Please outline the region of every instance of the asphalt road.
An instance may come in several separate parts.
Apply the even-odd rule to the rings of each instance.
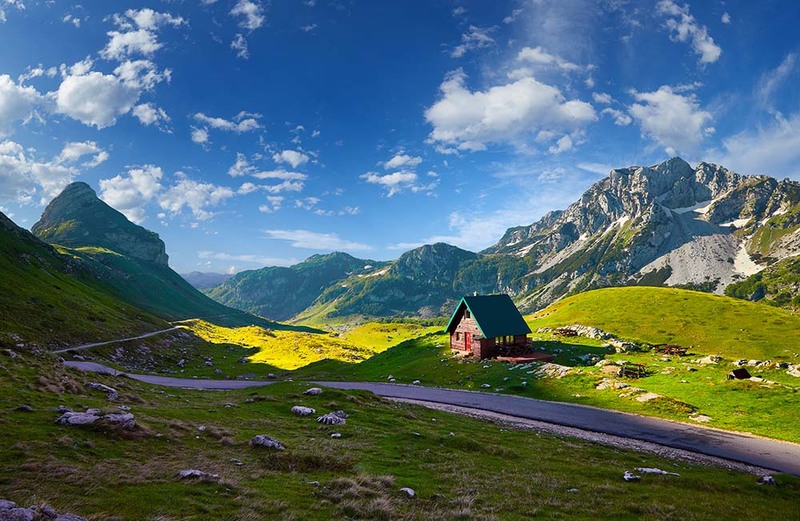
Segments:
[[[123,342],[133,340],[143,339],[179,329],[180,329],[180,326],[175,326],[170,328],[133,337],[112,340],[94,343],[85,344],[64,349],[52,351],[54,353],[63,353],[69,351],[81,350],[113,343]]]
[[[366,390],[383,397],[412,399],[446,404],[494,412],[597,432],[646,441],[662,445],[727,459],[800,476],[800,445],[796,444],[692,425],[585,406],[490,393],[383,383],[355,382],[321,382],[316,384],[333,388]],[[130,378],[157,385],[202,389],[235,389],[267,385],[273,382],[258,381],[186,379],[125,373]],[[119,375],[118,371],[97,363],[67,361],[65,365],[85,370]]]

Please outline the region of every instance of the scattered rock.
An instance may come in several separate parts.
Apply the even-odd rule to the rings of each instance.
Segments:
[[[601,367],[601,372],[613,376],[619,376],[621,371],[620,367],[612,363],[609,363]]]
[[[689,372],[696,372],[699,370],[696,368],[692,367],[688,367],[687,370]]]
[[[758,485],[765,485],[777,486],[777,483],[772,475],[765,475],[760,478],[757,482]]]
[[[72,412],[72,409],[64,405],[59,405],[55,411],[60,413],[62,414],[68,412]]]
[[[800,366],[796,365],[793,365],[788,368],[787,373],[789,375],[795,377],[800,377]]]
[[[337,432],[336,433],[332,433],[330,437],[334,439],[338,439],[342,437],[342,434]]]
[[[406,487],[404,487],[400,489],[400,493],[401,492],[405,493],[408,497],[413,498],[416,494],[414,490],[410,488]]]
[[[740,359],[740,360],[735,361],[734,360],[733,365],[740,367],[747,365],[748,361],[744,359]]]
[[[393,374],[392,376],[391,374],[387,376],[387,380],[394,380]]]
[[[127,430],[133,429],[136,425],[135,418],[132,413],[102,413],[100,410],[91,408],[82,413],[78,412],[65,412],[56,420],[56,424],[72,426],[100,424],[112,426]]]
[[[86,387],[90,389],[100,391],[108,394],[108,401],[113,401],[117,399],[119,395],[118,390],[100,383],[90,382],[86,383]]]
[[[291,408],[291,412],[299,416],[308,416],[313,414],[317,411],[315,409],[303,406],[294,406]]]
[[[129,406],[125,405],[119,405],[118,408],[119,409],[123,411],[130,411],[131,409]]]
[[[0,510],[9,510],[13,508],[16,508],[17,504],[15,502],[8,500],[4,499],[0,499]]]
[[[712,421],[712,418],[706,415],[698,414],[690,416],[691,421],[692,420],[701,423],[706,423]]]
[[[571,374],[572,370],[570,367],[552,363],[544,363],[536,370],[533,372],[538,376],[559,379],[563,378]]]
[[[214,365],[214,362],[210,360],[206,360],[205,363],[206,366],[210,366],[209,367]]]
[[[420,380],[414,380],[413,382],[412,380],[412,385],[420,385]]]
[[[641,477],[633,474],[626,470],[622,478],[627,482],[640,481]]]
[[[25,404],[21,404],[15,408],[16,411],[25,412],[33,412],[33,408],[29,405]]]
[[[312,486],[319,487],[320,486],[320,482],[318,481],[310,481],[306,483]]]
[[[317,418],[317,422],[328,425],[342,425],[346,424],[346,419],[340,416],[335,413],[331,412]]]
[[[184,368],[186,362],[185,359],[180,359],[177,363],[176,365],[181,368]]]
[[[574,488],[567,489],[567,492],[570,493],[578,493],[579,491],[579,489],[575,488]]]
[[[277,379],[277,376],[273,373],[268,373],[267,378],[270,379]]]
[[[667,475],[680,476],[680,474],[666,471],[662,470],[658,468],[653,468],[639,467],[634,469],[641,473],[650,474]]]
[[[228,462],[232,463],[237,466],[244,466],[244,463],[240,460],[235,458],[231,458]]]
[[[481,388],[490,388],[491,386],[490,384],[486,383],[485,383],[481,385]]]
[[[0,520],[7,521],[34,521],[36,514],[33,510],[26,508],[12,508],[5,510],[0,510]]]
[[[392,378],[388,381],[391,383],[395,383],[397,381],[393,378]]]
[[[270,449],[285,450],[285,446],[280,442],[268,435],[256,435],[251,439],[250,444],[253,447],[269,448]]]
[[[708,356],[701,358],[697,360],[697,363],[702,364],[708,365],[711,364],[717,364],[723,359],[719,356],[713,355],[708,355]]]
[[[200,470],[194,469],[186,469],[188,470],[183,470],[178,473],[179,479],[197,479],[214,481],[219,480],[220,476],[217,474],[213,474],[205,472]]]
[[[303,393],[304,395],[315,396],[319,395],[322,393],[322,389],[317,387],[313,387],[308,389]]]
[[[651,392],[646,392],[636,397],[635,399],[640,402],[644,403],[661,397],[661,395]]]
[[[3,352],[5,355],[13,359],[17,357],[18,356],[16,352],[10,349],[4,349]]]
[[[611,339],[608,343],[609,346],[614,348],[617,353],[623,353],[641,351],[642,347],[632,342],[623,341],[616,339]]]
[[[215,369],[214,370],[214,374],[218,375],[222,374],[222,370],[218,368],[217,368]]]
[[[602,359],[595,364],[595,366],[600,367],[602,367],[610,365],[615,365],[613,361],[611,360],[606,359]]]

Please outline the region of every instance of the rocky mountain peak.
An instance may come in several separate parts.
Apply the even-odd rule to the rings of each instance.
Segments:
[[[87,183],[75,182],[69,185],[55,198],[47,206],[40,220],[32,227],[32,231],[37,237],[46,242],[69,247],[102,247],[134,258],[167,266],[168,260],[164,243],[157,234],[131,222],[122,214],[98,198],[96,193]]]

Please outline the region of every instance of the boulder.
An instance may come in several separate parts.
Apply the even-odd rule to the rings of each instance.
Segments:
[[[710,355],[697,360],[697,363],[708,365],[711,364],[717,364],[721,361],[721,357],[719,356],[714,355]]]
[[[635,397],[636,401],[644,403],[645,402],[651,401],[661,397],[662,396],[655,393],[650,392],[646,392]]]
[[[197,479],[214,481],[219,480],[220,476],[217,474],[213,474],[209,473],[196,469],[186,469],[188,470],[183,470],[178,473],[178,479]]]
[[[85,383],[87,388],[107,393],[109,401],[113,401],[117,399],[119,395],[117,390],[104,384],[92,382]]]
[[[637,467],[639,468],[635,468],[636,471],[641,473],[650,474],[667,475],[680,476],[680,474],[672,472],[665,471],[658,468]]]
[[[0,510],[9,510],[13,508],[16,508],[17,504],[15,502],[8,500],[4,499],[0,499]]]
[[[33,412],[33,408],[29,405],[25,404],[21,404],[15,408],[16,411],[23,412]]]
[[[406,487],[404,487],[400,489],[400,493],[401,492],[405,494],[410,498],[411,498],[415,497],[416,493],[413,489]]]
[[[628,482],[639,481],[641,480],[641,477],[633,474],[628,471],[625,471],[623,477],[624,480]]]
[[[62,425],[73,426],[101,424],[117,427],[126,430],[133,429],[136,425],[135,418],[132,413],[102,413],[100,410],[91,408],[82,413],[78,412],[65,412],[56,420],[56,424]]]
[[[346,419],[338,415],[337,413],[331,412],[317,418],[317,422],[327,425],[342,425],[346,424]]]
[[[796,365],[791,365],[787,370],[787,374],[794,377],[800,377],[800,366]]]
[[[315,396],[319,395],[322,393],[322,389],[317,387],[312,387],[303,392],[304,395]]]
[[[0,510],[0,521],[33,521],[36,516],[36,512],[31,509],[25,508],[13,508],[5,510]]]
[[[317,411],[313,408],[302,406],[294,406],[291,408],[291,412],[299,416],[308,416],[313,414]]]
[[[263,448],[281,450],[285,450],[285,447],[282,443],[268,435],[256,435],[250,440],[250,445],[255,448]]]

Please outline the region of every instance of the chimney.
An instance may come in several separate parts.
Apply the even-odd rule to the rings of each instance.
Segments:
[[[477,291],[473,291],[473,296],[478,296],[478,292]]]

